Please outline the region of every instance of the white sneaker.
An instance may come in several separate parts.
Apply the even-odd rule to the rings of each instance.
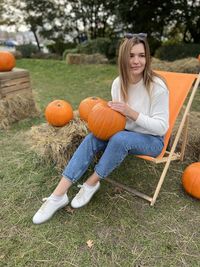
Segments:
[[[88,185],[84,183],[81,187],[80,191],[76,195],[73,199],[71,203],[71,206],[74,208],[79,208],[85,205],[90,201],[92,197],[97,191],[100,187],[100,182],[96,182],[98,183],[94,186],[86,186]]]
[[[36,213],[33,218],[33,223],[36,224],[40,224],[45,222],[51,218],[56,211],[62,208],[68,204],[69,202],[69,200],[66,193],[60,201],[56,201],[51,198],[52,197],[44,198],[43,201],[45,201],[38,211]]]

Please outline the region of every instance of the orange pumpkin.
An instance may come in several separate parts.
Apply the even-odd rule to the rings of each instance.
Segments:
[[[184,170],[182,178],[182,183],[184,188],[187,193],[196,198],[200,199],[200,162],[196,162],[191,164]]]
[[[125,126],[126,122],[125,116],[124,116],[118,112],[113,110],[108,106],[106,102],[102,103],[99,103],[94,106],[90,113],[88,117],[88,126],[90,131],[98,138],[103,140],[107,140],[113,135],[119,131],[123,130]]]
[[[78,108],[80,118],[86,121],[87,123],[88,119],[88,116],[93,107],[97,104],[104,101],[104,100],[98,97],[92,96],[94,97],[89,97],[81,101]]]
[[[73,120],[73,111],[72,107],[67,101],[61,100],[54,100],[48,104],[45,110],[45,116],[48,123],[54,126],[63,126],[67,124],[72,118]]]
[[[9,71],[10,71],[15,67],[16,63],[16,62],[15,58],[13,54],[7,51],[0,51],[0,72]]]
[[[200,53],[197,58],[198,58],[198,59],[200,63]]]

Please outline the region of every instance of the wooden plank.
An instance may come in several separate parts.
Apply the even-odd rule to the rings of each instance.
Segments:
[[[15,78],[26,76],[29,76],[29,71],[24,69],[15,68],[11,71],[4,72],[0,72],[0,80],[10,79]]]
[[[134,195],[138,196],[150,202],[152,201],[152,197],[149,196],[134,189],[130,187],[115,181],[109,178],[106,178],[105,181],[106,181],[117,187],[122,188],[127,191],[133,194]]]
[[[26,74],[27,73],[23,73],[20,75],[15,76],[17,77],[9,76],[4,76],[0,77],[0,83],[9,81],[15,79],[26,78],[24,77],[30,78],[30,75]]]
[[[0,82],[0,88],[4,87],[13,86],[11,85],[21,84],[25,82],[30,82],[30,80],[28,76],[27,76],[25,77],[24,77],[16,79],[12,79],[4,80]]]
[[[5,95],[11,92],[21,90],[25,88],[29,88],[29,90],[31,90],[30,86],[30,82],[28,82],[26,83],[20,84],[11,86],[9,87],[1,88],[1,94]]]
[[[13,98],[13,96],[18,94],[21,93],[19,94],[24,93],[31,93],[31,92],[30,88],[26,88],[21,90],[10,92],[6,95],[6,98]]]
[[[167,162],[168,158],[168,156],[166,157],[164,157],[160,159],[155,159],[154,163],[159,164],[159,163],[163,163]],[[171,158],[172,161],[179,160],[180,160],[180,153],[174,153],[174,154]]]

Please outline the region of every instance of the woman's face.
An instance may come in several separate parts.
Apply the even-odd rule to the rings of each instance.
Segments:
[[[130,69],[131,75],[133,78],[136,77],[142,77],[144,69],[145,69],[146,61],[145,51],[144,44],[142,43],[138,43],[140,44],[136,44],[131,48],[130,57]]]

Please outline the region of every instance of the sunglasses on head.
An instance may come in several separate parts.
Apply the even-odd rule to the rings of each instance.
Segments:
[[[124,38],[130,39],[134,38],[145,39],[147,38],[147,33],[126,33],[124,36]]]

